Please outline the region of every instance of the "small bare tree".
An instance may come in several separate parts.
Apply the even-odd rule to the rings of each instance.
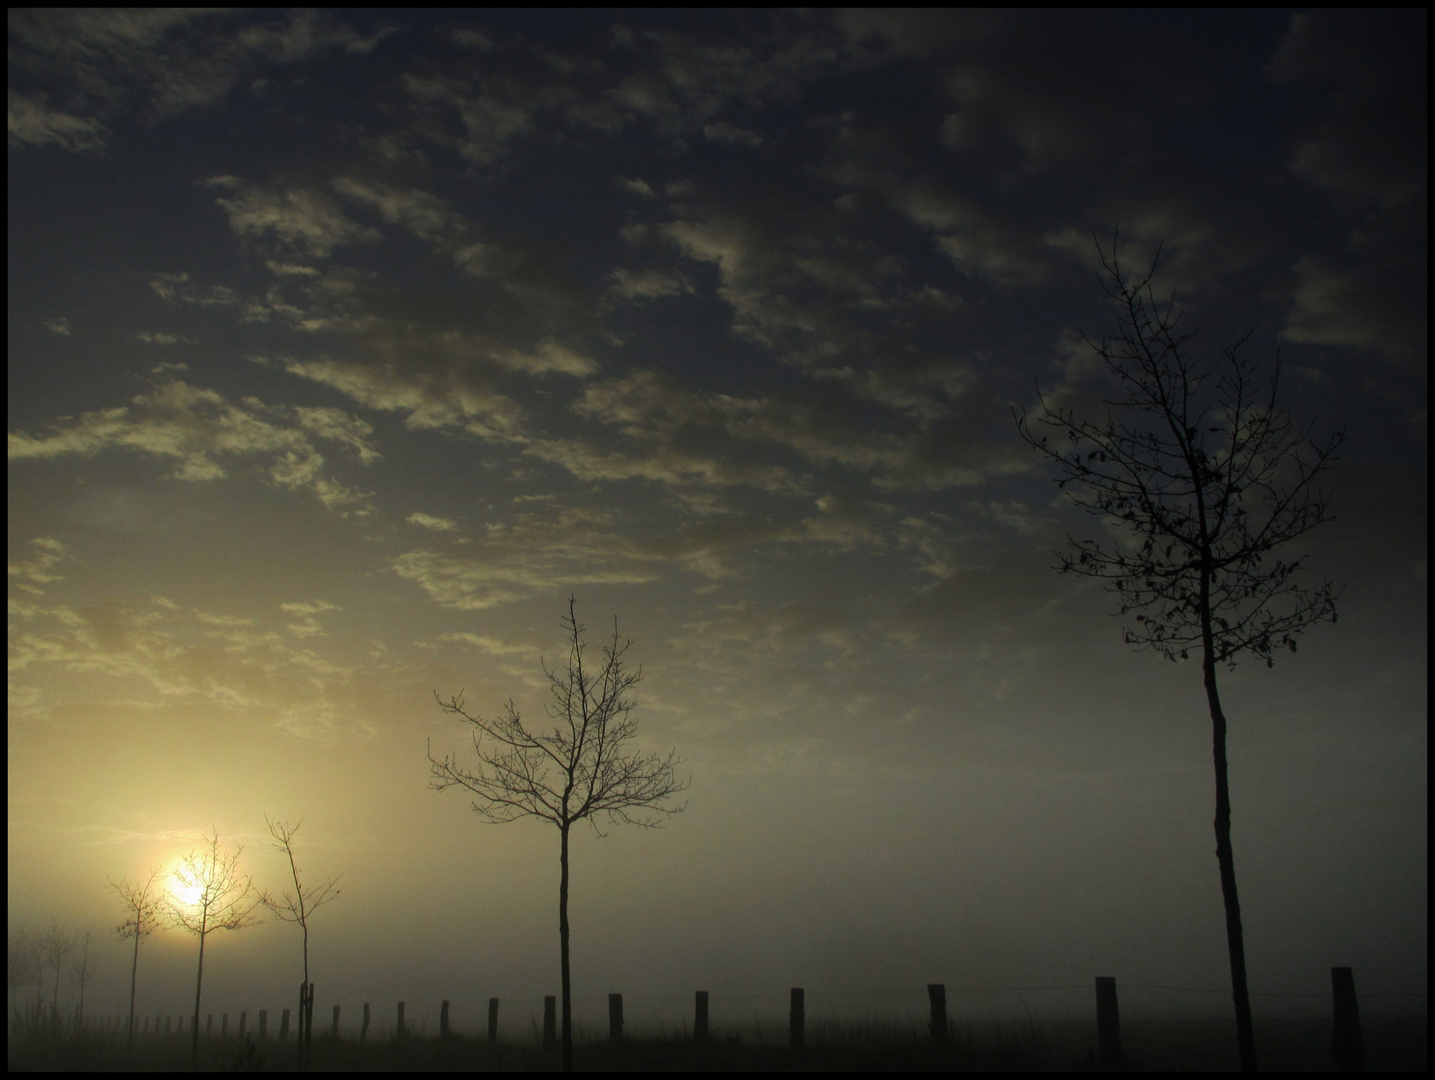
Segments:
[[[27,1017],[33,1020],[38,1018],[42,991],[43,963],[40,935],[27,927],[20,927],[9,932],[7,960],[8,977],[13,1001],[13,1018],[18,1022]],[[37,995],[34,1004],[26,1003],[22,1011],[20,988],[32,984],[37,984]]]
[[[562,1009],[562,1056],[564,1072],[573,1068],[568,908],[570,828],[586,818],[597,832],[594,815],[606,814],[608,821],[655,828],[663,819],[652,814],[671,815],[685,808],[660,805],[689,786],[676,778],[677,754],[623,754],[623,746],[636,734],[637,722],[630,716],[633,704],[625,695],[641,678],[641,670],[626,672],[622,660],[632,641],[621,641],[616,627],[597,670],[585,664],[584,626],[576,621],[576,598],[570,597],[568,615],[562,620],[569,639],[567,668],[561,675],[543,666],[552,699],[545,709],[555,723],[551,732],[530,732],[510,699],[501,717],[491,720],[465,712],[462,692],[446,701],[434,696],[445,712],[456,714],[470,725],[479,768],[471,772],[460,767],[452,755],[436,760],[429,749],[433,790],[462,786],[474,796],[472,808],[488,823],[503,823],[530,816],[554,823],[560,832],[559,924]]]
[[[79,998],[76,1009],[75,1020],[76,1032],[82,1030],[84,1021],[84,1002],[86,985],[95,977],[95,964],[90,955],[91,928],[78,932],[75,939],[76,945],[75,950],[79,957],[72,969],[71,976],[79,988]]]
[[[338,878],[332,878],[318,886],[305,887],[302,883],[292,847],[292,841],[303,821],[291,826],[278,819],[270,820],[266,814],[266,825],[277,842],[272,846],[286,854],[295,888],[294,894],[283,892],[279,900],[267,894],[263,898],[264,906],[280,920],[300,924],[303,934],[303,981],[301,985],[298,1040],[300,1070],[308,1069],[312,1027],[313,985],[309,979],[308,952],[309,933],[308,920],[314,911],[340,894],[336,886]]]
[[[133,1043],[138,957],[141,943],[159,927],[163,909],[163,899],[156,885],[163,873],[163,866],[153,868],[147,880],[141,885],[123,877],[119,883],[109,883],[123,902],[126,913],[125,920],[115,929],[120,938],[134,938],[127,1044],[127,1056],[133,1053]]]
[[[1175,663],[1200,649],[1206,702],[1213,725],[1216,851],[1224,904],[1239,1049],[1244,1070],[1255,1071],[1256,1058],[1231,839],[1231,810],[1226,753],[1227,722],[1218,691],[1218,665],[1234,668],[1239,654],[1250,653],[1270,667],[1277,650],[1295,651],[1298,634],[1317,621],[1337,621],[1332,585],[1302,586],[1297,578],[1305,556],[1276,558],[1273,552],[1329,519],[1327,495],[1316,483],[1333,466],[1343,431],[1319,443],[1277,408],[1279,359],[1263,389],[1257,364],[1241,354],[1245,337],[1209,362],[1192,362],[1185,350],[1198,331],[1180,331],[1173,297],[1162,305],[1150,286],[1157,262],[1138,280],[1127,279],[1119,266],[1114,238],[1110,260],[1098,246],[1110,296],[1120,312],[1116,335],[1090,345],[1120,385],[1125,397],[1105,404],[1121,412],[1099,421],[1077,419],[1070,410],[1052,409],[1042,397],[1036,422],[1058,434],[1056,445],[1033,431],[1025,412],[1015,417],[1021,436],[1057,466],[1059,486],[1073,485],[1072,500],[1110,528],[1106,540],[1069,539],[1070,551],[1058,554],[1060,571],[1100,579],[1117,595],[1120,614],[1141,610],[1124,629],[1125,643],[1154,650]]]
[[[261,920],[254,914],[263,902],[263,895],[256,892],[249,876],[239,873],[238,864],[243,847],[237,843],[232,852],[222,850],[216,828],[213,837],[205,837],[205,846],[186,855],[174,875],[181,888],[168,891],[165,900],[166,911],[172,925],[197,937],[199,946],[194,1017],[192,1027],[192,1065],[197,1065],[199,1021],[201,1001],[204,952],[207,937],[217,930],[235,930],[258,924]]]
[[[58,1028],[59,1022],[58,997],[61,970],[64,962],[72,956],[76,948],[76,938],[74,934],[60,928],[58,922],[52,918],[52,924],[41,940],[41,949],[44,962],[54,968],[53,991],[50,1012],[50,1023]]]

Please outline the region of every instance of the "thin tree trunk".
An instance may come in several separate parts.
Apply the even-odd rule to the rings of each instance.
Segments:
[[[199,1029],[198,1021],[200,1013],[201,1001],[203,961],[204,946],[206,935],[202,925],[199,937],[199,955],[196,988],[194,1019],[192,1026],[192,1067],[197,1068]]]
[[[1229,959],[1240,1056],[1243,1071],[1255,1072],[1257,1064],[1243,943],[1243,933],[1235,873],[1231,837],[1231,812],[1226,753],[1227,722],[1220,703],[1217,685],[1213,639],[1210,626],[1208,577],[1203,573],[1201,581],[1201,596],[1204,645],[1203,674],[1213,728],[1213,750],[1216,784],[1216,812],[1214,822],[1217,855],[1225,910]]]
[[[135,1000],[136,996],[137,966],[140,937],[139,931],[142,927],[137,924],[136,929],[134,954],[132,966],[131,992],[129,1014],[129,1023],[127,1047],[127,1056],[132,1056],[133,1044]]]
[[[568,894],[569,867],[568,858],[568,822],[560,824],[561,843],[560,908],[560,947],[562,1014],[562,1056],[564,1072],[571,1072],[573,1068],[569,947]]]

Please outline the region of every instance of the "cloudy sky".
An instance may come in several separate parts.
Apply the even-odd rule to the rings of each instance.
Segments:
[[[174,864],[211,827],[239,842],[258,884],[283,884],[263,815],[302,819],[300,862],[316,878],[343,872],[343,896],[316,919],[312,955],[320,1005],[407,1000],[422,1013],[557,992],[557,830],[537,822],[484,826],[460,793],[430,791],[426,747],[463,753],[468,735],[433,699],[463,690],[474,710],[542,716],[542,659],[561,658],[567,597],[598,637],[617,623],[641,666],[639,749],[683,756],[688,808],[659,831],[575,832],[572,903],[575,993],[595,1010],[609,990],[651,999],[638,1018],[682,1014],[697,987],[714,993],[714,1019],[782,1000],[719,995],[867,991],[954,987],[1090,986],[1090,978],[1218,990],[1229,985],[1213,838],[1210,733],[1198,667],[1128,650],[1107,593],[1051,569],[1067,535],[1101,535],[1103,524],[1073,509],[1012,424],[1038,393],[1097,407],[1108,387],[1084,340],[1110,331],[1093,231],[1136,267],[1164,243],[1158,286],[1176,292],[1203,358],[1250,330],[1249,355],[1282,362],[1281,403],[1319,435],[1345,428],[1330,522],[1298,542],[1312,582],[1343,586],[1339,624],[1314,627],[1296,653],[1224,674],[1238,871],[1253,991],[1257,1013],[1284,1014],[1328,992],[1331,965],[1352,965],[1362,994],[1426,987],[1426,18],[1423,12],[422,13],[129,10],[9,14],[9,925],[93,926],[102,939],[95,1009],[118,1009],[128,969],[106,880]],[[277,1007],[299,976],[297,930],[272,923],[212,941],[205,996],[215,1009]],[[141,959],[141,1011],[181,1011],[192,988],[193,942],[166,934]],[[1128,1006],[1221,1007],[1222,995],[1152,993]],[[1005,1009],[995,992],[958,998],[957,1015]],[[1085,1011],[1088,989],[1026,1001]]]

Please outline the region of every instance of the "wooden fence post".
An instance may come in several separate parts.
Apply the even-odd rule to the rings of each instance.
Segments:
[[[450,1003],[446,998],[441,1004],[440,1025],[440,1038],[446,1040],[450,1037],[449,1016],[449,1011]]]
[[[337,1004],[333,1006],[333,1011],[331,1036],[337,1040],[339,1030],[340,1016],[340,1005]]]
[[[543,1045],[547,1049],[555,1046],[557,1042],[556,1033],[556,996],[547,994],[544,998]]]
[[[623,1010],[621,993],[609,993],[608,997],[609,1007],[609,1032],[610,1042],[617,1043],[622,1042],[623,1030]]]
[[[488,1046],[498,1046],[498,998],[488,998]]]
[[[1116,984],[1115,977],[1095,977],[1098,1031],[1098,1055],[1100,1065],[1104,1068],[1117,1068],[1121,1055],[1121,1046]]]
[[[699,1044],[706,1043],[709,1037],[709,1014],[708,1010],[709,998],[708,991],[700,990],[696,992],[695,1010],[694,1041]]]
[[[221,1038],[227,1038],[228,1012],[223,1012],[222,1017]]]
[[[1332,967],[1331,972],[1332,979],[1334,1019],[1331,1046],[1332,1054],[1339,1071],[1363,1071],[1363,1040],[1352,968],[1348,967]]]
[[[932,1039],[938,1042],[946,1042],[948,1038],[948,1027],[945,990],[944,984],[928,984],[927,988],[929,997],[930,1011],[930,1021],[929,1028]]]
[[[239,1037],[242,1039],[245,1033],[247,1022],[247,1010],[242,1010],[240,1016],[238,1032]]]
[[[790,1048],[794,1051],[802,1051],[804,1044],[804,1029],[805,1019],[804,990],[800,988],[792,988],[790,992],[790,1015],[789,1019],[790,1033]]]
[[[267,1030],[267,1009],[260,1009],[258,1016],[259,1027],[258,1030],[258,1036],[261,1040],[265,1039]]]
[[[282,1043],[287,1041],[289,1031],[290,1017],[290,1009],[286,1008],[282,1010],[281,1021],[281,1026],[278,1040]]]
[[[369,1003],[365,1003],[363,1007],[363,1018],[360,1039],[361,1042],[365,1041],[367,1031],[370,1025],[370,1008]]]
[[[405,1003],[401,1001],[397,1003],[397,1039],[402,1040],[405,1038]]]

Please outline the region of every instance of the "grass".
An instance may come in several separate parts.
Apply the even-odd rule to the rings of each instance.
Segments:
[[[922,1027],[875,1018],[853,1021],[808,1020],[805,1048],[797,1052],[788,1047],[786,1026],[743,1025],[741,1029],[719,1028],[705,1046],[680,1033],[630,1038],[617,1045],[587,1037],[578,1040],[574,1062],[578,1071],[793,1071],[1095,1071],[1093,1025],[1034,1021],[953,1023],[947,1044],[934,1043]],[[325,1036],[314,1039],[311,1071],[421,1071],[558,1071],[560,1052],[529,1042],[488,1046],[484,1038],[339,1040]],[[137,1036],[133,1060],[127,1059],[124,1033],[76,1030],[73,1025],[12,1023],[6,1056],[9,1071],[189,1071],[191,1042],[187,1035]],[[1142,1021],[1122,1023],[1126,1068],[1132,1071],[1236,1071],[1239,1064],[1229,1021]],[[1329,1022],[1312,1020],[1257,1021],[1257,1037],[1264,1071],[1330,1071]],[[1427,1019],[1365,1021],[1366,1067],[1369,1071],[1425,1071]],[[288,1071],[294,1069],[295,1044],[249,1038],[201,1037],[199,1071]]]

